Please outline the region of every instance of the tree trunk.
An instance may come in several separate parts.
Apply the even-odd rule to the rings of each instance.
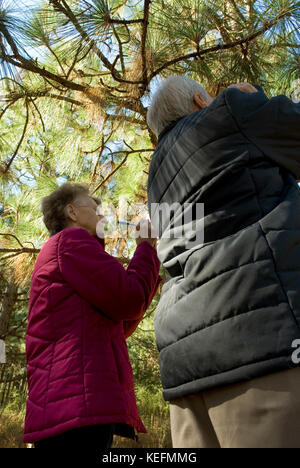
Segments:
[[[0,339],[5,339],[6,335],[8,334],[10,318],[13,312],[14,308],[17,298],[18,287],[12,279],[7,285],[4,293],[2,298],[2,302],[0,310]]]

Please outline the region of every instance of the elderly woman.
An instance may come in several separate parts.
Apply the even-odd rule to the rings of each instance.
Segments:
[[[26,342],[27,370],[29,394],[27,401],[24,437],[24,443],[34,443],[35,448],[84,448],[89,449],[110,448],[115,434],[138,440],[136,432],[146,432],[137,408],[134,390],[134,380],[125,339],[132,334],[149,306],[162,279],[159,275],[160,264],[156,251],[156,238],[151,238],[149,234],[151,223],[147,226],[149,238],[136,237],[137,247],[126,271],[117,259],[105,252],[105,241],[100,231],[106,220],[101,214],[97,214],[98,200],[90,196],[86,185],[65,183],[41,201],[45,224],[51,236],[38,255],[32,276]]]

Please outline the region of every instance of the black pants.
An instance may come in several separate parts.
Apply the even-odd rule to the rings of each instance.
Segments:
[[[87,449],[91,452],[95,453],[101,449],[110,449],[113,439],[115,424],[104,424],[82,427],[74,429],[58,435],[35,442],[33,447],[38,448],[68,450],[78,450]]]

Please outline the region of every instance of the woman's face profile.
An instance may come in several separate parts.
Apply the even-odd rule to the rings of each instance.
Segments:
[[[104,236],[104,226],[107,222],[107,220],[103,214],[101,214],[101,206],[92,198],[88,196],[82,196],[77,198],[74,202],[67,205],[66,209],[69,220],[69,226],[76,226],[81,227],[87,230],[93,235],[98,234],[96,235],[100,236],[103,230],[103,238]]]

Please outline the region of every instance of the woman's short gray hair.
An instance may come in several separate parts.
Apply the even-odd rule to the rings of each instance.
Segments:
[[[89,194],[89,185],[86,183],[74,183],[66,182],[60,186],[47,196],[43,197],[41,203],[41,210],[43,214],[43,221],[51,236],[68,227],[68,220],[65,213],[65,208],[67,204],[72,203],[80,196],[89,196],[98,204],[102,203],[99,198],[93,197]]]
[[[195,105],[193,99],[195,93],[199,93],[204,98],[210,97],[209,96],[208,92],[197,82],[185,76],[171,76],[163,80],[154,94],[147,112],[147,124],[157,137],[164,128],[174,121],[195,111]]]

